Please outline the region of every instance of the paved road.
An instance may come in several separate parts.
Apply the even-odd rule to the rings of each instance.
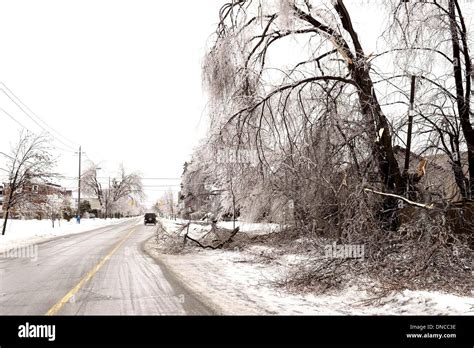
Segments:
[[[142,219],[133,219],[117,225],[104,227],[90,232],[64,237],[38,245],[38,257],[36,261],[30,258],[0,258],[0,315],[94,315],[98,314],[121,315],[164,315],[213,314],[205,306],[183,288],[154,261],[142,248],[144,242],[153,235],[154,226],[143,226]]]

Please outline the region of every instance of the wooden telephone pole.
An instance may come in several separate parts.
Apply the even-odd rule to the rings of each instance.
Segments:
[[[80,218],[81,214],[80,209],[81,189],[81,154],[82,156],[81,145],[79,148],[79,163],[78,182],[78,196],[77,209],[77,213],[78,218],[77,220],[79,224],[80,222]]]

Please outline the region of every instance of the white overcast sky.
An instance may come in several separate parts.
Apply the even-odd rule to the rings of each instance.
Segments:
[[[107,177],[114,174],[121,161],[129,171],[140,171],[144,177],[180,177],[183,165],[202,136],[206,127],[206,97],[202,90],[201,64],[209,38],[215,29],[219,9],[226,0],[35,0],[0,0],[0,81],[10,89],[36,114],[61,134],[83,148],[89,158],[98,163],[102,169],[100,176]],[[380,6],[360,6],[366,0],[346,1],[367,53],[375,51],[377,39],[384,25]],[[7,152],[10,144],[15,141],[20,127],[0,109],[0,151]],[[77,154],[63,151],[59,160],[58,171],[72,179],[62,183],[73,190],[78,183],[71,178],[77,177]],[[0,90],[0,107],[21,123],[37,133],[41,130]],[[147,188],[148,204],[153,203],[165,188]],[[179,181],[144,181],[145,185],[178,185]],[[291,49],[281,52],[278,58],[285,62],[285,55],[292,55]]]
[[[123,162],[128,170],[138,170],[146,177],[180,177],[182,166],[205,129],[205,116],[201,117],[206,101],[201,86],[201,64],[208,38],[215,28],[219,9],[226,0],[184,1],[138,0],[0,0],[0,81],[4,83],[35,113],[60,133],[83,147],[89,158],[102,164],[103,176],[113,175],[119,162]],[[19,126],[0,110],[0,151],[8,151],[10,143],[15,140]],[[34,132],[40,128],[31,121],[0,91],[0,107]],[[77,157],[72,153],[62,153],[57,170],[68,176],[77,176]],[[178,184],[179,181],[168,182],[146,181],[146,185]],[[148,198],[151,202],[161,192],[148,190]],[[70,181],[64,184],[75,188],[76,182]]]

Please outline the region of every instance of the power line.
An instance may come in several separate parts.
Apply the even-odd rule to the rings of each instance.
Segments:
[[[22,128],[27,130],[32,133],[37,134],[34,132],[28,127],[23,124],[14,117],[12,115],[2,108],[0,108],[0,111],[4,113],[6,115],[16,123]],[[56,145],[52,144],[53,147],[61,151],[69,152],[73,152],[73,151],[61,148]]]
[[[97,162],[93,160],[89,157],[87,153],[84,152],[84,156],[91,162],[97,165]],[[102,153],[97,152],[97,150],[94,150],[94,154],[99,155],[101,155],[97,157],[101,158],[105,158],[108,156],[102,156]],[[103,162],[105,160],[101,160],[99,163],[99,164]]]
[[[3,155],[11,160],[14,160],[15,162],[16,159],[9,155],[3,152],[0,152],[1,155]]]
[[[30,119],[43,130],[50,135],[59,142],[68,148],[72,149],[74,148],[70,145],[75,143],[57,131],[42,119],[35,113],[17,96],[2,82],[0,80],[0,84],[5,88],[0,88],[0,89],[19,109]],[[52,134],[49,130],[57,134],[60,137],[71,143],[67,144],[56,136]],[[44,125],[42,125],[29,114],[30,113]],[[10,94],[14,96],[15,100],[10,96]],[[29,112],[29,113],[25,110],[26,108]],[[45,126],[50,129],[46,129]]]
[[[22,123],[17,120],[10,114],[5,110],[2,108],[0,108],[0,112],[1,111],[5,114],[21,127],[30,131],[32,131],[27,127],[22,124]]]
[[[53,144],[53,147],[60,151],[71,153],[77,153],[77,151],[73,151],[73,150],[66,149],[59,147],[58,146]]]
[[[4,82],[0,81],[0,83],[10,94],[14,96],[17,101],[25,108],[35,117],[47,127],[59,136],[63,138],[65,140],[71,144],[66,146],[73,148],[78,146],[78,144],[62,134],[52,127],[45,121],[41,118],[33,111],[7,86]],[[2,90],[6,96],[13,101],[11,97],[6,93],[4,89],[2,89]],[[28,116],[30,115],[23,110],[22,110]],[[17,105],[18,105],[15,101],[13,102]],[[72,147],[69,145],[73,145]]]

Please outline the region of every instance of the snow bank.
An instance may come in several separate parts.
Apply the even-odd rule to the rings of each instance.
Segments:
[[[255,262],[245,254],[232,251],[205,251],[196,254],[174,255],[158,255],[168,269],[194,292],[204,298],[206,302],[210,302],[219,307],[221,314],[238,315],[267,314],[290,315],[474,315],[474,297],[465,297],[435,292],[405,290],[374,302],[368,305],[363,303],[372,297],[368,293],[353,286],[329,295],[321,295],[289,293],[284,290],[273,287],[270,281],[282,274],[282,270],[277,266]]]
[[[273,232],[277,232],[281,230],[282,226],[278,224],[272,223],[247,223],[249,222],[236,221],[234,226],[239,227],[241,232],[243,232],[254,235],[263,234],[267,234]],[[188,223],[189,220],[178,219],[174,220],[164,219],[159,219],[165,228],[171,231],[176,229],[176,226],[181,226]],[[217,227],[233,230],[233,221],[221,221],[217,223]],[[191,223],[198,224],[202,224],[204,221],[191,221]]]
[[[236,221],[235,224],[236,227],[239,227],[240,231],[243,232],[255,235],[260,234],[267,234],[273,232],[277,232],[281,230],[282,226],[278,224],[272,223],[251,223]],[[217,225],[219,227],[229,229],[233,229],[233,221],[226,221],[224,222],[218,222]]]
[[[104,226],[117,224],[134,218],[128,218],[126,219],[82,219],[80,224],[76,223],[75,219],[68,222],[62,219],[61,222],[55,221],[55,228],[53,228],[50,220],[9,220],[7,226],[6,232],[4,236],[0,236],[0,252],[4,252],[9,249],[18,246],[40,242],[54,237],[85,232]],[[3,219],[0,225],[3,226]]]
[[[170,232],[178,230],[181,227],[188,222],[184,220],[176,220],[160,219],[160,221],[162,225],[165,230]]]
[[[249,246],[243,250],[209,250],[197,249],[190,253],[174,255],[164,255],[157,249],[153,247],[154,239],[151,239],[146,248],[157,258],[179,279],[190,289],[222,314],[239,315],[266,314],[293,315],[474,315],[474,297],[466,297],[436,292],[407,290],[376,300],[368,301],[374,296],[349,283],[344,290],[336,291],[326,295],[316,295],[309,293],[290,293],[284,289],[275,287],[271,282],[284,276],[286,265],[294,261],[298,255],[285,254],[276,260],[269,262],[257,256],[266,252],[269,248],[261,245]],[[178,225],[172,221],[162,220],[163,224],[168,231],[174,231]],[[192,229],[198,229],[195,224]]]

